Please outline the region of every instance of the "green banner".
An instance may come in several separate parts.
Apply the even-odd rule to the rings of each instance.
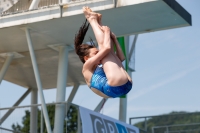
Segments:
[[[128,65],[127,61],[126,48],[124,38],[125,37],[118,37],[117,39],[125,56],[125,67],[124,65],[126,72],[128,69]]]
[[[126,49],[124,37],[118,37],[117,39],[120,45],[125,57],[125,67],[124,65],[126,72],[128,69],[128,64],[127,60]],[[126,95],[122,96],[119,98],[126,98]]]

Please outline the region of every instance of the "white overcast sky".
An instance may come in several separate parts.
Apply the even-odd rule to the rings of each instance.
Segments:
[[[170,30],[161,31],[143,34],[139,35],[136,47],[136,51],[135,55],[136,59],[136,65],[135,63],[136,72],[132,73],[133,84],[133,88],[128,95],[127,120],[128,123],[128,118],[132,117],[165,114],[174,111],[186,111],[191,112],[200,111],[199,101],[200,101],[200,25],[200,7],[199,9],[200,1],[198,0],[177,0],[192,16],[192,26]],[[2,81],[0,88],[0,107],[11,107],[26,90],[21,87],[5,81]],[[73,102],[74,103],[90,109],[94,109],[101,99],[100,97],[96,95],[86,86],[81,86],[79,89]],[[105,105],[101,113],[108,115],[114,118],[118,118],[119,106],[119,98],[114,99],[109,99]],[[44,91],[46,103],[55,102],[56,96],[56,89]],[[20,104],[21,105],[30,105],[30,95]],[[66,89],[66,100],[71,91],[71,87]],[[8,119],[10,123],[15,120],[14,116]],[[0,115],[4,114],[1,110]],[[23,114],[22,110],[20,114]]]

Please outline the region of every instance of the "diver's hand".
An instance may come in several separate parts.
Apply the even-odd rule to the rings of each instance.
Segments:
[[[102,31],[105,33],[110,33],[110,28],[107,26],[102,26]]]

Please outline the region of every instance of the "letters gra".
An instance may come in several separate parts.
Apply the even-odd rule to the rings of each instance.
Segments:
[[[102,118],[92,114],[90,114],[90,116],[92,123],[93,133],[136,133],[136,131],[118,123],[105,119]]]

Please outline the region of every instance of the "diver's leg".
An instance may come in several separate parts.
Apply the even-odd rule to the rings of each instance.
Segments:
[[[128,80],[128,79],[122,64],[118,57],[117,59],[115,54],[114,54],[114,50],[112,50],[113,52],[111,52],[104,57],[101,61],[101,62],[103,65],[104,71],[108,80],[108,84],[112,86],[117,86],[125,84]],[[103,47],[104,44],[105,34],[102,29],[100,24],[99,23],[98,18],[98,14],[94,12],[92,12],[90,8],[84,6],[83,11],[85,15],[85,16],[90,23],[91,26],[95,35],[97,41],[99,45],[99,48]],[[113,49],[113,43],[111,40],[111,44],[110,44],[112,48]],[[116,75],[117,73],[117,77]]]
[[[83,7],[83,11],[85,15],[85,16],[89,22],[92,28],[96,38],[98,44],[100,49],[101,49],[102,45],[103,47],[104,38],[104,34],[101,28],[101,25],[99,25],[98,20],[98,14],[94,12],[90,11],[92,10],[87,8],[88,7]]]

